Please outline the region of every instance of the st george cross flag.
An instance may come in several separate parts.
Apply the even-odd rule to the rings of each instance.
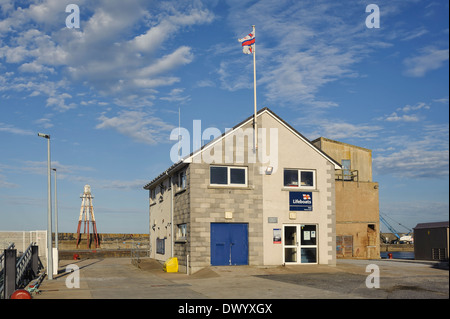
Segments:
[[[255,38],[254,31],[253,31],[250,33],[245,37],[241,39],[238,39],[238,41],[242,43],[243,53],[246,54],[252,54],[253,52],[253,46],[255,43]]]

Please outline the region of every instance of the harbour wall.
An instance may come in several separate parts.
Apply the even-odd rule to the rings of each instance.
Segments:
[[[414,244],[380,244],[380,252],[414,252]]]

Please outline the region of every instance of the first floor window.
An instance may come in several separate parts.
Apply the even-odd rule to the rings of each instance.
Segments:
[[[299,183],[298,182],[298,170],[291,170],[285,169],[284,172],[284,186],[291,186],[298,187]]]
[[[284,169],[284,186],[287,187],[313,188],[315,188],[315,170],[308,170],[288,169]]]
[[[228,168],[226,167],[218,167],[214,166],[210,168],[210,183],[212,184],[227,185],[228,183],[228,178],[227,174],[228,172]]]
[[[183,170],[182,171],[178,173],[178,179],[177,183],[178,187],[178,190],[182,190],[186,188],[186,172],[187,171]]]
[[[236,184],[245,185],[246,183],[246,170],[242,168],[232,168],[231,166],[229,170],[230,174],[230,184]]]
[[[150,189],[149,194],[150,199],[150,203],[154,203],[156,198],[156,189],[154,188],[152,189]]]
[[[236,186],[247,186],[247,167],[220,166],[210,166],[210,185]]]

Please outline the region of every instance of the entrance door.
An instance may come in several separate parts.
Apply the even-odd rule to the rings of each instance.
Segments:
[[[289,264],[317,263],[317,240],[318,234],[316,225],[297,225],[284,225],[283,247],[283,259],[284,263]]]
[[[215,266],[224,265],[248,265],[248,224],[238,223],[211,223],[211,265]]]

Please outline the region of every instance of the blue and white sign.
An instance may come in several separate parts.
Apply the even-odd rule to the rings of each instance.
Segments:
[[[289,210],[292,211],[312,211],[312,192],[290,192],[289,195]]]

